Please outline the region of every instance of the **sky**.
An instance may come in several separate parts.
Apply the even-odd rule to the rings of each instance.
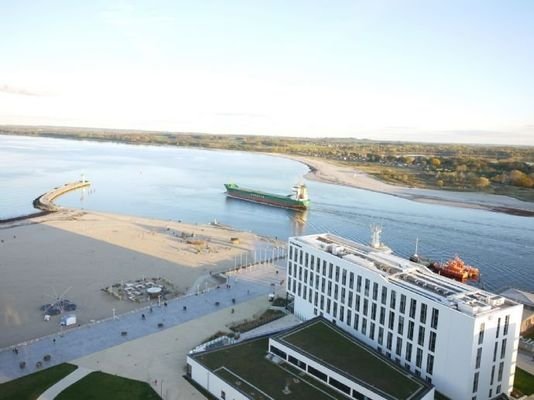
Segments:
[[[0,0],[0,124],[52,125],[215,133],[322,137],[351,137],[367,139],[534,145],[534,1],[528,0],[400,0],[394,1],[290,0],[92,1],[72,0],[24,1]]]

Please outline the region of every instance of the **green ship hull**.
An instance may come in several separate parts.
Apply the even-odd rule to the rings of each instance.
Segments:
[[[297,199],[293,198],[291,194],[286,196],[268,193],[251,189],[242,188],[235,184],[231,183],[229,184],[225,184],[226,192],[228,197],[239,199],[251,202],[269,205],[271,206],[291,209],[300,210],[304,210],[309,207],[310,201],[307,197],[307,193],[299,195],[300,192],[297,192]],[[301,185],[305,189],[305,185]]]

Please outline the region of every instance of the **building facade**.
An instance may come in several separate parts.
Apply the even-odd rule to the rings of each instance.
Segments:
[[[502,393],[508,394],[512,391],[519,338],[522,306],[510,300],[433,273],[423,266],[394,255],[375,238],[372,246],[363,245],[331,234],[322,234],[289,238],[287,277],[286,281],[288,294],[293,297],[295,314],[304,319],[322,316],[435,386],[438,391],[453,399],[485,400],[495,398]]]

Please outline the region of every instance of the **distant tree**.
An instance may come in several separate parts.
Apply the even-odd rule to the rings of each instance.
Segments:
[[[436,185],[441,188],[442,187],[444,186],[444,181],[442,179],[438,179],[436,182]]]
[[[488,178],[484,177],[478,177],[478,179],[476,179],[475,184],[476,187],[482,189],[487,187],[490,185],[490,181]]]
[[[430,160],[430,164],[435,168],[439,168],[441,166],[441,162],[440,159],[436,158],[431,158]]]

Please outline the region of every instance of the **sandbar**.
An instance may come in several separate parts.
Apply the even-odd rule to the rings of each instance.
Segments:
[[[311,169],[305,176],[306,179],[357,188],[382,193],[420,202],[468,208],[474,208],[522,216],[534,216],[534,203],[519,200],[508,196],[477,192],[464,192],[406,187],[389,184],[372,177],[354,167],[337,165],[322,159],[300,156],[272,154],[273,155],[288,158],[303,163]]]

